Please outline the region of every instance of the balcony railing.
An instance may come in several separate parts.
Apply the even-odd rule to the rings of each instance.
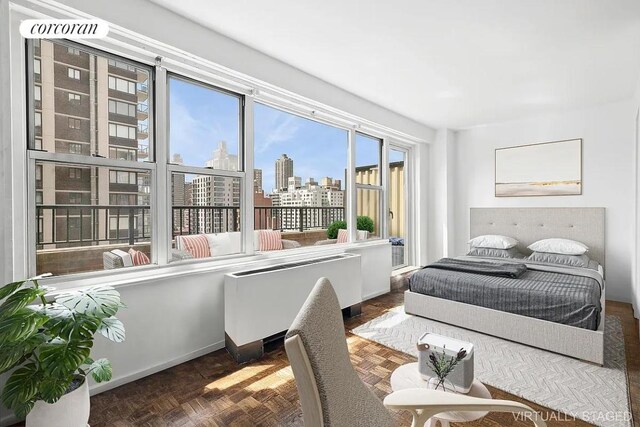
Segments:
[[[129,245],[150,241],[151,228],[150,205],[91,205],[57,204],[57,205],[36,205],[37,242],[38,248],[54,247],[71,247],[104,243],[125,243]],[[325,229],[334,221],[344,220],[345,214],[343,207],[254,207],[255,229],[277,229],[283,231],[302,231]],[[172,225],[173,236],[182,235],[240,231],[241,217],[241,207],[219,206],[173,206]]]
[[[90,205],[58,204],[56,205],[36,205],[36,211],[37,227],[36,242],[39,247],[47,245],[56,245],[79,246],[95,244],[103,242],[133,244],[150,240],[150,205]]]

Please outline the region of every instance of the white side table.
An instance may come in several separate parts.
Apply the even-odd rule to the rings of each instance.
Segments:
[[[403,365],[398,368],[392,373],[390,381],[392,390],[396,391],[409,388],[428,388],[428,382],[423,380],[418,370],[418,362]],[[430,418],[425,427],[435,427],[438,419],[441,423],[442,427],[449,427],[449,422],[464,422],[473,421],[481,418],[489,413],[486,411],[454,411],[439,414],[437,417]],[[491,399],[492,397],[489,391],[481,382],[475,379],[467,396]]]

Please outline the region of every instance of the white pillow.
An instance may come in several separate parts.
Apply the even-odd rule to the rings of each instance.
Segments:
[[[468,242],[473,249],[473,247],[480,248],[507,249],[513,248],[518,244],[517,240],[510,237],[499,235],[482,235],[472,239]]]
[[[556,238],[552,238],[550,239],[545,239],[537,241],[529,246],[528,249],[537,252],[571,255],[584,255],[589,249],[587,246],[580,242],[568,239]]]
[[[235,248],[231,238],[230,233],[221,233],[217,234],[205,234],[209,244],[210,252],[211,256],[220,256],[234,254],[239,252],[239,248]]]

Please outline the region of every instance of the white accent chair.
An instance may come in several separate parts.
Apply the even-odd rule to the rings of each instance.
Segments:
[[[316,284],[287,333],[285,340],[285,347],[294,375],[303,411],[305,427],[344,426],[356,427],[385,426],[394,426],[394,420],[387,408],[409,410],[413,416],[412,427],[423,426],[431,417],[443,412],[454,411],[486,411],[509,412],[530,418],[536,427],[546,427],[545,423],[532,408],[517,402],[476,398],[463,395],[424,389],[408,389],[390,393],[382,403],[361,380],[351,364],[344,333],[344,325],[337,297],[328,279],[322,277]]]

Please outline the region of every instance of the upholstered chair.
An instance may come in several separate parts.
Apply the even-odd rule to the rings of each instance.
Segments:
[[[519,413],[532,419],[537,427],[542,427],[546,425],[530,407],[517,402],[475,398],[463,395],[419,388],[397,391],[387,396],[383,404],[361,380],[351,364],[344,332],[344,325],[338,299],[328,279],[322,277],[316,284],[287,333],[285,340],[285,348],[294,374],[303,412],[305,427],[343,426],[356,427],[390,427],[395,425],[393,417],[387,408],[409,410],[413,415],[413,426],[423,426],[428,419],[439,413],[449,411],[493,411]]]

